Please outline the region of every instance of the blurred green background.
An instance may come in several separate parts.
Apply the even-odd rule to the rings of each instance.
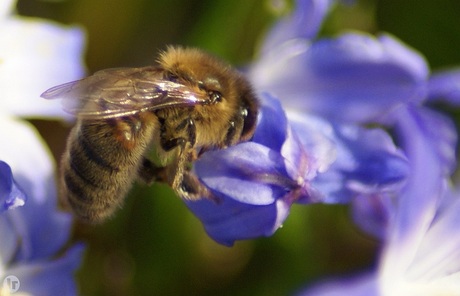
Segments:
[[[272,237],[240,242],[231,248],[221,246],[209,239],[198,221],[167,186],[157,185],[150,187],[136,185],[126,200],[125,206],[114,219],[100,226],[75,225],[74,241],[85,241],[88,247],[82,267],[78,273],[78,284],[82,295],[282,295],[291,294],[311,282],[327,276],[347,275],[371,268],[375,263],[379,243],[360,232],[350,221],[347,206],[293,206],[291,214],[281,229]],[[87,47],[85,57],[89,73],[108,67],[139,66],[153,63],[157,52],[168,44],[178,44],[196,46],[211,51],[236,65],[243,65],[255,57],[260,40],[276,19],[287,12],[292,5],[281,0],[168,0],[78,0],[56,1],[18,0],[17,10],[22,15],[43,17],[67,24],[80,24],[87,32]],[[357,0],[355,6],[337,6],[327,19],[320,35],[336,35],[344,30],[355,29],[375,33],[387,30],[424,54],[434,69],[460,64],[460,1],[400,0]],[[57,158],[62,152],[69,127],[58,122],[34,121],[44,135]]]

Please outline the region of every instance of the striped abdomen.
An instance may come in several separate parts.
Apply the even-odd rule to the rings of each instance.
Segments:
[[[155,118],[151,118],[152,114],[141,114],[143,115],[103,120],[79,121],[70,133],[67,144],[67,148],[61,162],[61,174],[60,195],[80,219],[90,222],[99,222],[109,216],[122,205],[125,196],[131,187],[138,174],[138,170],[144,154],[153,135]]]

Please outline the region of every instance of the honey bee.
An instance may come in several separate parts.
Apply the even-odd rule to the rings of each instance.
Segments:
[[[44,92],[41,96],[47,99],[62,98],[64,109],[77,117],[77,121],[69,135],[66,148],[60,164],[59,196],[80,220],[92,223],[102,222],[121,207],[125,196],[138,177],[148,183],[161,182],[169,184],[180,197],[190,200],[213,197],[209,190],[190,169],[192,162],[209,149],[222,149],[250,139],[255,131],[259,104],[250,84],[239,72],[215,57],[198,49],[177,47],[168,47],[166,51],[160,53],[157,66],[108,69],[100,71],[86,78],[56,86]],[[147,154],[154,150],[157,161],[153,161]]]

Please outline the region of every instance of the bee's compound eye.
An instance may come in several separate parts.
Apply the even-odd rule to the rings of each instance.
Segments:
[[[210,91],[209,94],[210,99],[212,102],[213,103],[217,103],[222,101],[222,94],[220,92],[216,91]]]

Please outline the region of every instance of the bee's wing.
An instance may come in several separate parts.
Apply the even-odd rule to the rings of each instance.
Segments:
[[[171,106],[188,106],[208,104],[209,99],[204,92],[193,91],[191,87],[163,79],[161,70],[153,67],[146,67],[142,68],[123,68],[102,70],[86,78],[56,86],[45,91],[41,96],[46,99],[63,99],[64,110],[81,118],[88,119],[102,119],[129,115],[148,110],[153,110]]]

